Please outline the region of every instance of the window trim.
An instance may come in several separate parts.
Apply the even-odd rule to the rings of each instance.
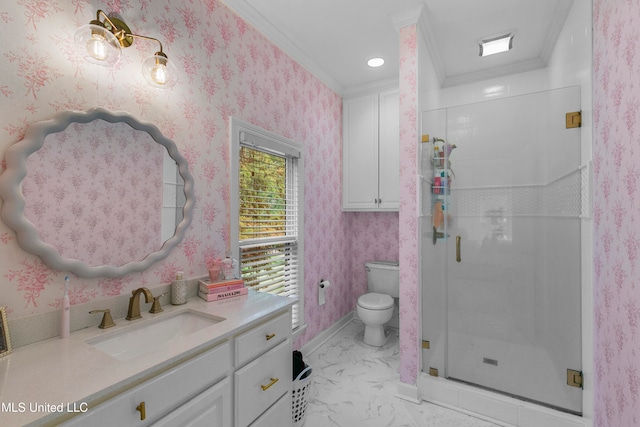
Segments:
[[[298,306],[299,326],[293,330],[294,339],[306,330],[304,303],[304,178],[304,164],[303,145],[261,128],[236,117],[231,116],[229,125],[230,133],[230,198],[229,239],[232,256],[236,259],[240,259],[239,246],[239,159],[241,140],[246,145],[252,145],[267,151],[298,157],[298,192],[297,197],[299,202],[298,211],[298,256],[300,261],[298,268]]]

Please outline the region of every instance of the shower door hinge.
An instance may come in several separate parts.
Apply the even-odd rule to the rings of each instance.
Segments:
[[[430,341],[426,340],[422,340],[422,348],[425,349],[430,349]]]
[[[578,112],[572,112],[566,113],[566,129],[582,127],[581,126],[581,111],[576,111]]]
[[[580,371],[569,369],[567,369],[567,385],[574,387],[581,388],[583,388],[583,373]]]

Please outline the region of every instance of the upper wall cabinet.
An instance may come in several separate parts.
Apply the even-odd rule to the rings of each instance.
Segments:
[[[343,105],[343,211],[399,211],[399,91],[392,90],[344,100]]]

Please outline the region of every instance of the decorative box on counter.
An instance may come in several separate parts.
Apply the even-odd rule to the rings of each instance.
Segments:
[[[206,301],[215,301],[219,300],[247,294],[249,289],[244,286],[244,281],[241,279],[230,279],[228,280],[220,280],[216,281],[206,280],[199,280],[198,296]]]

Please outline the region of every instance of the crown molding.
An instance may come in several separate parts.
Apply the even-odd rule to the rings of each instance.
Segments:
[[[232,11],[253,26],[267,38],[279,47],[293,59],[305,68],[317,78],[342,97],[346,88],[333,78],[319,65],[305,54],[302,50],[298,48],[294,42],[287,37],[272,24],[245,0],[222,0]]]
[[[444,81],[443,88],[462,85],[504,76],[518,74],[545,68],[547,63],[541,58],[537,58],[531,60],[523,61],[516,63],[463,74],[447,77]]]
[[[348,99],[375,92],[379,92],[389,90],[397,90],[399,87],[399,77],[395,76],[387,79],[378,80],[373,82],[366,83],[359,85],[353,86],[346,88],[343,98]]]
[[[558,3],[557,8],[543,44],[540,55],[541,60],[547,65],[555,47],[572,7],[573,3],[572,1],[564,1]]]
[[[424,12],[425,8],[424,4],[420,3],[420,4],[413,7],[407,8],[397,13],[391,15],[390,18],[396,29],[399,32],[400,29],[411,25],[418,24]]]
[[[441,87],[445,85],[446,75],[443,63],[440,56],[438,47],[436,45],[436,38],[432,30],[433,26],[430,24],[428,12],[425,12],[421,14],[417,27],[419,36],[421,36],[424,43],[425,44],[435,72]]]

